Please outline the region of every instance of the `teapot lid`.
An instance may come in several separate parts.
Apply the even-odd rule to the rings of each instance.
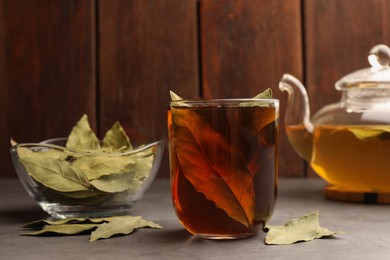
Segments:
[[[336,82],[335,86],[337,90],[345,90],[354,87],[364,88],[369,87],[383,88],[384,87],[390,88],[390,48],[385,45],[381,44],[375,46],[371,49],[369,53],[368,60],[371,66],[370,68],[367,68],[353,72],[345,76]]]

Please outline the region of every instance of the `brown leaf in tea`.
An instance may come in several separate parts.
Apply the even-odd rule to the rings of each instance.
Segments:
[[[216,132],[197,114],[189,109],[178,109],[172,108],[173,120],[173,124],[175,135],[174,137],[182,140],[176,140],[176,153],[184,174],[189,181],[193,184],[195,189],[205,195],[207,199],[214,201],[217,207],[223,210],[232,218],[248,227],[253,223],[254,217],[254,189],[251,176],[241,151],[227,142],[224,137]]]

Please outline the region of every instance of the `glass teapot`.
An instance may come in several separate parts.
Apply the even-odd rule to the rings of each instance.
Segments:
[[[316,173],[339,191],[367,193],[385,193],[390,192],[390,61],[390,48],[385,45],[377,45],[372,48],[368,57],[371,67],[351,73],[336,82],[335,88],[342,93],[340,102],[327,105],[321,109],[310,119],[309,99],[306,90],[299,80],[288,74],[284,74],[279,84],[280,90],[288,92],[288,99],[285,117],[286,130],[289,141],[300,156],[310,163]]]

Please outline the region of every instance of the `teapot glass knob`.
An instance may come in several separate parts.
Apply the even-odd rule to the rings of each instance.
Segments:
[[[370,51],[368,58],[369,62],[373,68],[378,69],[384,67],[389,67],[390,61],[390,48],[386,45],[380,44],[382,45],[377,45],[373,47]]]

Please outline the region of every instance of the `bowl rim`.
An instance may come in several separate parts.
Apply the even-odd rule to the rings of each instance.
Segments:
[[[11,147],[11,151],[15,150],[22,147],[41,147],[60,150],[66,150],[72,153],[81,154],[87,156],[94,156],[98,155],[111,156],[119,156],[135,154],[142,151],[146,150],[152,147],[158,145],[156,146],[164,145],[165,141],[164,138],[147,144],[141,145],[131,150],[128,150],[124,152],[97,152],[92,150],[90,151],[83,151],[77,150],[63,146],[54,144],[51,144],[51,142],[59,141],[63,141],[67,139],[67,137],[60,137],[58,138],[53,138],[49,139],[36,143],[19,143]]]

